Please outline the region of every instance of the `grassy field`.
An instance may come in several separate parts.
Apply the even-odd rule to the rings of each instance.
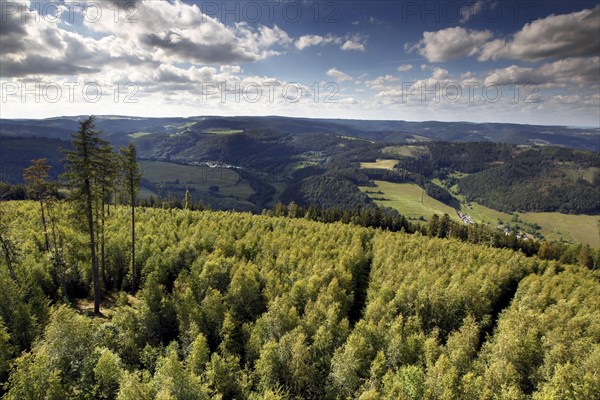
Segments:
[[[577,168],[569,165],[565,165],[562,169],[563,172],[574,181],[578,179],[583,179],[591,183],[593,181],[594,175],[600,171],[600,168],[593,167],[587,168]]]
[[[499,220],[504,222],[509,221],[514,217],[510,214],[494,210],[474,202],[466,204],[462,202],[460,208],[462,212],[466,213],[472,217],[476,222],[488,224],[496,226]]]
[[[227,128],[210,128],[202,131],[203,133],[219,135],[226,135],[238,133],[243,133],[243,130],[234,130]]]
[[[181,165],[167,162],[149,161],[141,161],[140,166],[143,173],[143,178],[151,183],[151,187],[145,187],[140,194],[143,196],[156,195],[157,185],[160,184],[164,185],[166,192],[171,191],[176,196],[181,197],[185,192],[186,188],[189,188],[194,198],[202,198],[205,196],[211,196],[232,197],[237,200],[245,202],[254,192],[249,183],[241,179],[239,175],[233,170],[224,168],[212,168],[205,166],[199,166]],[[208,189],[212,186],[218,186],[218,193],[212,192]]]
[[[448,213],[454,220],[458,220],[455,209],[428,196],[424,193],[422,188],[415,184],[402,184],[380,181],[375,181],[377,187],[361,187],[362,192],[367,192],[370,197],[374,199],[376,204],[396,209],[405,216],[413,218],[422,218],[429,220],[434,213],[441,214]],[[525,223],[535,223],[541,226],[540,233],[548,240],[559,240],[579,242],[595,247],[600,247],[600,234],[598,225],[600,220],[600,216],[578,215],[570,215],[558,213],[545,212],[543,213],[518,213],[518,219]],[[460,210],[473,218],[476,222],[486,224],[495,227],[499,220],[504,222],[514,223],[516,215],[497,211],[479,204],[473,203],[461,203]],[[380,191],[384,194],[374,193]]]
[[[369,196],[374,199],[376,204],[396,209],[407,217],[417,218],[422,217],[429,220],[434,213],[441,214],[447,213],[454,219],[458,221],[459,219],[454,209],[428,196],[421,187],[415,184],[407,183],[394,183],[382,181],[375,181],[377,187],[361,187],[362,192],[376,192],[380,191],[384,194],[374,193],[368,193]],[[386,200],[379,200],[382,198]]]
[[[187,129],[197,124],[197,122],[190,122],[180,125],[168,124],[170,125],[165,125],[165,128],[170,129],[176,129],[178,130]]]
[[[132,138],[139,138],[150,135],[155,134],[152,132],[138,132],[126,135]]]
[[[377,159],[376,162],[365,162],[361,163],[361,168],[368,169],[382,169],[393,170],[395,165],[399,162],[395,159]]]
[[[541,232],[549,240],[562,240],[579,242],[588,244],[594,247],[600,247],[600,237],[599,226],[600,216],[596,215],[573,215],[545,212],[547,213],[526,213],[520,214],[520,219],[539,224],[542,228]]]

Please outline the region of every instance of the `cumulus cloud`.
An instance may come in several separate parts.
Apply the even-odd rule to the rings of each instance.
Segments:
[[[456,85],[460,83],[452,80],[447,69],[422,65],[423,70],[431,70],[431,76],[424,79],[415,80],[411,82],[404,82],[400,83],[398,78],[388,75],[379,77],[374,80],[364,82],[368,87],[378,91],[373,97],[384,104],[394,104],[407,100],[406,96],[410,96],[411,102],[417,102],[428,103],[421,98],[422,93],[425,93],[425,98],[431,100],[435,98],[440,98],[442,94],[450,96],[454,94],[452,90],[445,87],[449,84]]]
[[[345,51],[353,51],[351,50],[358,51],[365,51],[366,49],[365,45],[359,42],[351,40],[347,40],[342,46],[341,49]]]
[[[369,88],[374,89],[381,90],[387,87],[394,82],[400,81],[399,80],[399,78],[393,76],[388,74],[389,75],[380,76],[372,80],[367,80],[365,81],[365,85]]]
[[[346,40],[342,46],[341,45],[341,50],[346,51],[366,51],[366,42],[367,38],[360,34],[354,34],[352,35],[346,35]]]
[[[147,1],[137,0],[135,18],[138,23],[124,23],[122,19],[116,22],[114,10],[110,4],[104,4],[98,20],[84,19],[83,24],[96,34],[86,36],[72,30],[72,26],[64,21],[40,17],[28,1],[16,3],[17,10],[2,6],[2,23],[0,27],[0,44],[2,48],[1,60],[3,77],[15,77],[36,74],[64,75],[88,74],[111,68],[149,64],[155,67],[164,63],[183,63],[223,65],[254,61],[280,54],[280,50],[293,42],[287,33],[276,25],[271,27],[260,25],[253,27],[243,23],[230,27],[213,18],[204,15],[198,7],[178,1]],[[69,6],[80,7],[86,2],[76,3],[67,2]],[[29,14],[29,18],[21,19],[24,12]],[[97,8],[100,3],[93,3]]]
[[[365,43],[366,39],[362,36],[357,34],[351,35],[349,34],[342,37],[330,33],[324,36],[318,35],[303,35],[296,40],[294,44],[297,49],[302,50],[309,47],[333,44],[339,45],[341,50],[346,51],[365,51],[366,49]]]
[[[400,72],[405,72],[409,71],[413,69],[413,66],[410,64],[404,64],[399,66],[398,66],[397,70]]]
[[[270,49],[275,46],[285,46],[290,44],[292,40],[285,32],[276,25],[271,28],[263,25],[254,28],[245,23],[239,23],[232,27],[228,27],[216,19],[204,14],[196,4],[187,4],[182,2],[154,1],[147,0],[138,3],[135,17],[139,23],[124,23],[120,21],[115,22],[114,13],[109,12],[103,13],[100,20],[86,23],[89,29],[106,34],[113,34],[125,41],[129,48],[138,48],[149,53],[155,59],[173,62],[191,62],[209,64],[225,64],[256,61],[279,53]]]
[[[341,82],[350,81],[354,79],[349,75],[335,68],[330,68],[326,73],[326,75],[330,77],[335,79],[337,82]]]
[[[449,78],[449,74],[448,70],[441,68],[435,68],[432,74],[432,79],[437,80],[445,80]]]
[[[509,67],[492,71],[485,79],[485,83],[493,83],[501,85],[508,85],[517,84],[526,85],[530,84],[537,85],[545,85],[552,86],[568,84],[599,84],[600,70],[600,57],[596,56],[591,58],[571,58],[548,63],[536,68],[513,65]]]
[[[324,36],[316,35],[304,35],[298,38],[295,43],[295,47],[301,50],[309,47],[334,43],[338,44],[342,44],[342,39],[332,34],[328,34]]]
[[[36,10],[30,10],[27,2],[10,4],[19,8],[15,10],[2,6],[0,37],[0,45],[3,51],[0,53],[1,77],[21,77],[31,75],[67,75],[86,74],[99,72],[106,63],[123,64],[136,64],[136,59],[131,57],[126,53],[119,53],[116,49],[120,47],[115,44],[116,38],[112,36],[107,36],[100,39],[96,39],[60,28],[54,19],[40,17]],[[27,17],[22,19],[26,12]]]
[[[592,9],[588,9],[568,14],[552,15],[529,23],[509,38],[493,38],[492,32],[488,30],[479,31],[466,29],[462,27],[454,27],[432,32],[424,32],[423,37],[418,43],[414,44],[407,43],[404,48],[408,51],[415,51],[431,62],[444,62],[463,57],[478,55],[479,61],[485,61],[501,59],[512,59],[526,61],[538,61],[546,59],[563,59],[573,57],[596,56],[600,50],[600,5]],[[473,11],[486,5],[486,1],[479,1],[465,10],[463,16],[470,18]]]
[[[497,39],[484,45],[479,60],[484,61],[505,58],[529,61],[536,61],[551,58],[558,59],[570,57],[592,56],[597,55],[600,49],[600,5],[592,9],[588,9],[568,14],[554,15],[528,23],[510,39]]]
[[[443,62],[467,56],[471,56],[477,53],[482,45],[494,36],[491,31],[487,30],[484,31],[470,30],[460,27],[454,27],[432,32],[423,32],[423,39],[414,45],[406,44],[405,49],[410,52],[416,51],[430,62]]]

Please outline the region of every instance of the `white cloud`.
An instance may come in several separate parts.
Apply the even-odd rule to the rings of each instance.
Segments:
[[[435,68],[432,75],[432,79],[437,80],[445,80],[449,78],[449,75],[448,70],[441,68]]]
[[[485,61],[501,59],[511,59],[527,61],[537,61],[547,59],[561,59],[573,57],[597,56],[600,46],[600,4],[592,9],[588,9],[568,14],[552,15],[529,23],[509,38],[499,38],[493,39],[492,31],[486,30],[482,31],[466,29],[462,27],[454,27],[432,32],[424,31],[422,40],[415,44],[405,44],[405,51],[416,51],[430,62],[444,62],[463,57],[478,55],[479,61]],[[479,1],[468,9],[468,13],[485,6],[486,1]]]
[[[342,42],[342,39],[332,34],[328,34],[324,36],[316,35],[304,35],[298,38],[295,43],[295,47],[301,50],[309,47],[334,43],[339,44]]]
[[[477,53],[482,45],[492,37],[492,32],[487,30],[483,31],[470,30],[460,27],[453,27],[434,32],[423,32],[423,39],[414,45],[406,44],[405,49],[410,52],[415,50],[430,62],[443,62],[467,56],[471,56]]]
[[[591,56],[597,55],[600,47],[600,5],[594,8],[568,14],[554,15],[528,23],[518,32],[513,35],[512,39],[498,39],[485,44],[479,57],[479,61],[495,60],[501,58],[506,58],[529,61],[536,61],[549,58],[559,59],[568,57]]]
[[[342,37],[329,33],[325,36],[317,35],[304,35],[298,38],[295,42],[295,47],[301,50],[309,47],[318,46],[322,46],[330,44],[335,44],[340,46],[341,50],[346,51],[366,51],[365,40],[363,36],[356,34],[352,35],[348,34]]]
[[[365,45],[359,42],[351,40],[347,40],[342,46],[341,49],[345,51],[364,51],[366,50]]]
[[[501,85],[511,85],[515,84],[528,85],[527,84],[552,86],[576,85],[590,84],[598,86],[600,74],[600,57],[594,57],[590,58],[571,58],[550,63],[545,64],[537,68],[525,67],[514,65],[501,69],[494,70],[485,77],[485,83],[493,83]]]
[[[394,82],[400,81],[399,80],[399,78],[393,76],[388,74],[389,75],[380,76],[372,80],[367,80],[365,81],[365,85],[369,88],[374,89],[381,90],[387,87]]]
[[[461,10],[461,16],[460,23],[465,23],[472,20],[474,16],[480,13],[483,8],[488,2],[487,0],[478,0],[477,2],[473,3],[466,4]]]
[[[352,105],[356,105],[360,102],[355,98],[353,97],[347,97],[339,100],[339,103],[343,104]]]
[[[50,19],[37,16],[35,8],[29,10],[29,2],[16,3],[20,8],[20,12],[3,14],[2,32],[0,36],[2,72],[3,77],[42,75],[64,75],[93,74],[113,68],[138,67],[143,64],[156,68],[164,63],[182,63],[224,65],[255,61],[279,54],[278,48],[284,48],[293,42],[288,34],[276,25],[269,27],[262,25],[255,27],[242,23],[229,28],[215,19],[203,14],[197,6],[177,1],[137,1],[136,23],[115,22],[113,9],[109,3],[94,3],[95,7],[102,7],[99,20],[93,22],[89,19],[83,21],[86,27],[96,33],[86,36],[73,30],[72,24],[67,24],[64,19],[58,23]],[[22,12],[30,13],[30,18],[21,21]],[[68,13],[63,13],[63,18],[70,18]],[[71,7],[77,3],[68,3]]]
[[[349,75],[335,68],[330,68],[326,73],[326,75],[335,79],[336,81],[341,82],[350,81],[354,79]]]
[[[404,64],[399,66],[398,66],[397,70],[400,72],[405,72],[409,71],[413,69],[413,66],[410,64]]]
[[[241,72],[242,72],[242,68],[240,66],[236,65],[222,65],[224,66],[220,66],[220,72],[222,73],[237,74]]]

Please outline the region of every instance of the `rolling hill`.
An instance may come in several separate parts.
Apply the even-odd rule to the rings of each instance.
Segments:
[[[143,196],[182,198],[187,188],[195,199],[215,209],[231,209],[257,212],[273,206],[277,201],[294,202],[306,207],[312,204],[322,208],[390,207],[415,218],[429,219],[431,210],[464,210],[471,203],[490,210],[475,221],[496,224],[500,218],[488,218],[491,214],[521,213],[553,213],[599,215],[600,130],[506,124],[342,120],[275,117],[228,117],[142,118],[111,116],[99,116],[96,125],[116,148],[130,142],[135,143],[147,173],[143,183]],[[63,170],[61,148],[68,148],[71,133],[76,132],[78,117],[62,117],[43,120],[0,120],[0,155],[2,159],[1,181],[12,183],[22,182],[22,171],[33,158],[47,157],[52,168],[51,175],[55,179]],[[551,228],[542,228],[549,237],[570,240],[581,236],[565,218],[555,218]],[[405,185],[408,194],[424,189],[427,197],[444,206],[418,209],[394,185]],[[220,180],[218,170],[237,177],[235,183]],[[196,171],[206,171],[210,182],[197,182]]]

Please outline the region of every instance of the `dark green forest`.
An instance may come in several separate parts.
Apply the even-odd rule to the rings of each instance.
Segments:
[[[459,183],[460,191],[470,199],[501,211],[558,211],[564,213],[597,213],[600,209],[600,175],[597,170],[589,181],[581,178],[571,180],[567,174],[575,164],[577,168],[599,167],[600,163],[598,154],[585,154],[564,149],[548,149],[544,150],[530,150],[507,162],[484,171],[461,179]]]

